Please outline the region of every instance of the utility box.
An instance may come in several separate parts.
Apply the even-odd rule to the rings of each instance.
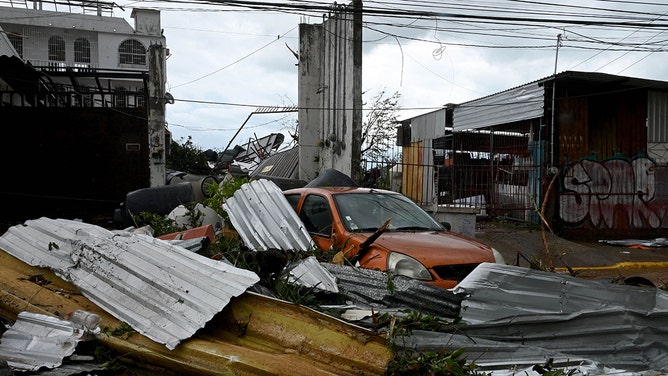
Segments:
[[[437,206],[437,210],[434,213],[432,205],[431,210],[424,208],[439,222],[448,222],[451,226],[451,231],[471,237],[475,237],[476,222],[476,218],[482,209],[473,207],[455,207]]]

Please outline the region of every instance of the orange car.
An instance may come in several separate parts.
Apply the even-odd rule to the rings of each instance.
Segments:
[[[347,187],[311,187],[286,190],[284,195],[296,211],[320,250],[335,250],[343,253],[348,260],[365,268],[377,269],[417,279],[442,288],[452,288],[479,264],[485,262],[503,262],[502,256],[491,247],[466,236],[449,231],[410,199],[396,192],[369,188]]]

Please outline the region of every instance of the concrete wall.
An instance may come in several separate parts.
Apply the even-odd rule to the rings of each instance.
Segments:
[[[332,168],[340,171],[354,178],[359,175],[360,161],[362,116],[361,65],[361,14],[358,7],[362,4],[353,2],[351,6],[336,6],[333,10],[336,15],[317,25],[300,25],[299,100],[299,113],[300,179],[309,181],[318,176],[320,172]]]

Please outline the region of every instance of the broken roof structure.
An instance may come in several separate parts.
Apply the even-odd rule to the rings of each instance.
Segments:
[[[223,205],[224,210],[228,213],[230,220],[247,247],[253,250],[260,251],[270,249],[296,250],[309,251],[315,248],[314,242],[298,217],[296,212],[289,204],[276,184],[268,180],[260,179],[243,185]]]
[[[533,367],[546,364],[591,375],[615,374],[633,376],[666,374],[668,370],[668,292],[653,288],[621,285],[501,264],[482,263],[453,290],[435,288],[419,281],[361,268],[317,262],[312,256],[286,269],[293,282],[344,296],[346,305],[319,307],[328,313],[252,292],[259,279],[256,273],[196,254],[175,244],[140,233],[108,230],[77,221],[42,218],[11,228],[0,239],[0,289],[6,292],[0,310],[6,316],[12,311],[29,309],[58,316],[58,310],[84,309],[99,314],[106,323],[113,318],[126,323],[143,335],[121,339],[105,336],[99,340],[128,354],[138,354],[143,362],[189,373],[243,372],[247,374],[336,375],[383,374],[392,355],[389,339],[400,353],[459,350],[482,371],[492,375],[539,374]],[[243,223],[239,229],[259,253],[272,247],[288,250],[302,249],[311,243],[302,237],[303,225],[273,182],[255,180],[225,204],[230,215]],[[399,335],[371,321],[383,312],[400,318],[410,311],[458,322],[434,331],[413,330]],[[262,228],[268,218],[274,223]],[[65,282],[44,271],[50,270]]]
[[[86,332],[80,329],[70,321],[46,315],[26,312],[20,312],[16,322],[3,334],[0,343],[0,358],[7,361],[8,365],[14,369],[22,371],[36,371],[42,368],[53,368],[58,367],[63,363],[63,358],[73,354],[78,343],[85,339]]]
[[[30,265],[49,268],[62,278],[76,285],[86,297],[118,319],[126,322],[142,334],[172,349],[182,340],[190,337],[226,306],[232,297],[240,295],[260,279],[255,273],[197,255],[185,249],[146,235],[117,233],[93,225],[71,220],[42,218],[25,222],[25,226],[13,226],[0,239],[0,247]]]
[[[463,348],[470,359],[475,359],[481,370],[500,375],[531,370],[533,366],[553,359],[555,367],[568,367],[589,375],[621,374],[626,375],[665,374],[668,370],[668,293],[659,289],[615,284],[511,266],[486,263],[479,266],[455,288],[454,292],[465,296],[462,302],[461,317],[465,325],[453,327],[450,335],[420,332],[407,339],[407,348],[421,351]]]

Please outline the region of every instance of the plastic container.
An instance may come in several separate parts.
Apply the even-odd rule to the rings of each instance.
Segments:
[[[84,329],[88,331],[93,331],[99,326],[101,319],[99,315],[83,310],[76,310],[69,314],[69,320],[76,324],[80,326]]]

